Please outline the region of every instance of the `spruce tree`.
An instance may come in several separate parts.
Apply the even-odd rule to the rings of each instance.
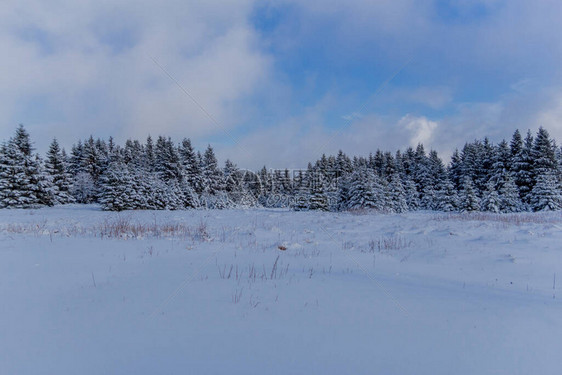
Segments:
[[[104,210],[113,211],[119,211],[132,209],[136,207],[134,196],[135,192],[134,185],[134,181],[125,163],[121,162],[110,163],[109,166],[100,177],[100,197],[99,202]]]
[[[561,186],[553,172],[547,172],[541,174],[537,177],[537,181],[530,194],[530,204],[533,211],[553,211],[562,209],[562,203]]]
[[[452,183],[448,178],[440,183],[436,192],[435,197],[435,209],[440,211],[447,212],[457,211],[459,208],[459,201],[457,191]]]
[[[465,176],[463,184],[463,188],[460,195],[460,200],[459,204],[462,212],[466,212],[479,211],[480,209],[479,200],[477,195],[476,190],[470,177],[469,176]]]
[[[501,203],[500,208],[501,212],[508,213],[515,212],[519,212],[523,210],[522,205],[517,187],[510,173],[504,176],[499,193],[500,193],[500,199]]]
[[[490,212],[499,213],[501,208],[501,202],[500,197],[496,189],[495,185],[493,181],[489,181],[486,186],[486,190],[484,191],[480,206],[481,210]]]
[[[21,124],[17,129],[14,137],[12,138],[0,148],[0,207],[23,208],[31,208],[53,204],[53,197],[52,184],[42,169],[42,164],[39,156],[33,154],[33,149],[29,134]]]
[[[190,139],[186,139],[184,138],[179,148],[179,153],[184,175],[187,181],[196,193],[201,193],[203,190],[203,178],[196,152],[194,150]]]
[[[320,173],[316,173],[313,177],[311,186],[311,190],[309,204],[309,210],[315,210],[328,211],[328,197],[325,190],[325,181],[323,175]]]
[[[534,184],[533,179],[533,159],[532,155],[533,143],[534,143],[532,135],[530,131],[528,131],[524,141],[521,144],[521,148],[517,154],[513,155],[513,146],[512,149],[512,165],[511,170],[518,188],[520,197],[524,205],[528,205],[530,201],[528,196]]]
[[[389,195],[390,211],[400,213],[408,211],[408,206],[406,198],[406,192],[403,185],[398,172],[395,172],[391,177],[389,185]]]
[[[70,193],[72,181],[72,179],[67,166],[65,158],[56,138],[54,138],[47,153],[47,157],[45,163],[45,172],[48,174],[53,185],[53,199],[55,204],[65,204],[74,202],[74,199]]]
[[[202,173],[203,179],[203,187],[205,192],[212,195],[216,194],[224,189],[223,173],[218,166],[218,162],[213,149],[209,144],[203,156],[203,169]]]

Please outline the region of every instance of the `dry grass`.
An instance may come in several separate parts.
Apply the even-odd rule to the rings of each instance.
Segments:
[[[141,223],[132,221],[127,215],[107,218],[100,223],[89,226],[83,226],[78,223],[65,223],[57,224],[55,228],[47,226],[46,223],[12,224],[7,224],[0,226],[0,231],[12,234],[25,234],[59,236],[67,237],[90,236],[102,238],[123,239],[166,238],[175,238],[188,239],[193,241],[202,242],[211,240],[212,236],[205,221],[202,221],[195,225],[190,225],[186,223],[177,222],[159,223],[155,222],[151,223]]]
[[[535,224],[551,224],[562,223],[562,212],[546,212],[524,213],[515,213],[511,214],[503,213],[498,214],[494,213],[480,212],[475,212],[473,213],[453,213],[438,215],[434,217],[434,220],[439,221],[447,221],[451,220],[464,221],[485,221],[503,223],[517,226],[530,223]]]

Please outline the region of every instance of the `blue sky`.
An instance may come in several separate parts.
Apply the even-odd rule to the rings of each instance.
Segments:
[[[494,142],[510,137],[516,127],[534,130],[543,125],[556,137],[562,137],[562,79],[559,66],[562,55],[562,34],[559,29],[562,6],[558,1],[489,0],[427,1],[400,0],[354,1],[264,1],[240,0],[214,1],[170,0],[157,2],[124,0],[119,2],[86,0],[52,3],[30,0],[4,2],[0,8],[0,70],[0,139],[10,137],[19,122],[27,126],[41,152],[55,135],[68,149],[77,138],[114,136],[118,141],[166,133],[178,140],[189,136],[200,149],[211,141],[221,159],[230,157],[244,167],[299,167],[324,153],[335,153],[340,147],[351,154],[366,154],[379,148],[392,151],[422,142],[429,148],[435,148],[445,157],[468,140],[488,135]],[[155,59],[217,122],[211,121],[151,59]]]

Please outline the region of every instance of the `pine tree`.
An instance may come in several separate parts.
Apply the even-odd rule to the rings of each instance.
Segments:
[[[518,190],[510,173],[504,176],[499,193],[501,202],[500,208],[501,212],[508,213],[515,212],[519,212],[523,210]]]
[[[489,181],[486,186],[486,189],[483,195],[480,206],[483,211],[498,213],[500,212],[501,204],[500,197],[496,189],[495,185],[493,181]]]
[[[68,172],[65,158],[56,138],[52,142],[47,153],[47,158],[45,162],[45,172],[48,174],[53,185],[53,199],[55,204],[65,204],[74,202],[74,199],[70,193],[72,180],[69,172]]]
[[[180,160],[178,153],[171,139],[160,136],[159,135],[154,152],[155,171],[163,182],[169,182],[173,180],[177,182],[181,181],[182,176]]]
[[[194,150],[191,143],[191,139],[184,139],[181,144],[179,149],[179,153],[184,175],[187,181],[196,193],[201,193],[203,190],[203,178],[196,152]]]
[[[310,193],[309,174],[299,170],[298,175],[295,182],[295,192],[294,201],[292,205],[293,210],[300,211],[304,211],[309,209],[310,199]]]
[[[561,187],[554,173],[548,172],[541,174],[537,177],[537,181],[530,194],[530,204],[533,211],[553,211],[562,209],[562,202]]]
[[[462,212],[467,212],[478,211],[480,210],[479,201],[475,188],[470,177],[466,176],[463,183],[463,188],[460,195],[460,200],[459,204]]]
[[[452,155],[450,164],[449,164],[447,172],[448,172],[448,176],[453,185],[456,190],[460,190],[462,187],[463,176],[462,169],[462,160],[459,154],[458,150],[455,150]]]
[[[440,211],[447,212],[457,211],[459,208],[459,201],[457,192],[452,182],[449,179],[445,179],[438,187],[435,197],[435,209]]]
[[[535,138],[531,154],[533,161],[533,167],[532,176],[533,182],[538,181],[538,176],[549,174],[556,175],[558,171],[556,156],[556,147],[554,141],[550,139],[549,133],[544,128],[540,127]]]
[[[529,203],[529,198],[528,196],[534,184],[533,179],[533,160],[532,155],[533,143],[534,143],[532,135],[530,131],[528,131],[524,141],[519,145],[515,134],[512,143],[512,152],[511,170],[513,174],[515,182],[518,188],[520,197],[523,204],[528,205]],[[512,153],[517,152],[516,155]]]
[[[224,190],[224,184],[222,171],[218,168],[218,162],[213,149],[209,144],[203,156],[203,171],[202,171],[204,191],[209,194],[213,195],[219,192]]]
[[[366,168],[360,168],[352,173],[350,177],[349,188],[349,197],[347,207],[349,209],[360,209],[364,208],[381,210],[385,208],[384,203],[384,198],[385,193],[382,186],[379,181],[379,178],[372,169]]]
[[[419,194],[416,187],[415,182],[411,179],[407,177],[404,183],[405,193],[405,197],[408,208],[411,211],[417,211],[420,207],[420,203]]]
[[[506,141],[502,140],[494,150],[493,155],[493,160],[489,176],[489,181],[492,181],[497,190],[503,180],[510,170],[511,152],[509,147]]]
[[[149,135],[147,138],[144,148],[144,170],[148,172],[153,172],[155,169],[155,161],[154,144],[151,136]]]
[[[135,192],[134,187],[134,181],[125,163],[121,162],[114,163],[111,163],[104,173],[100,177],[100,198],[99,200],[104,210],[113,211],[121,211],[136,208],[134,196]]]
[[[406,198],[406,192],[403,185],[398,172],[396,172],[391,176],[391,180],[389,186],[389,191],[390,211],[400,213],[408,211],[408,206]]]
[[[33,155],[33,150],[29,134],[21,124],[17,129],[14,137],[12,138],[0,148],[0,207],[25,208],[30,208],[53,204],[52,191],[52,185],[47,176],[42,169],[42,164],[38,155]]]
[[[103,150],[100,150],[99,145],[94,140],[92,136],[83,144],[82,152],[81,167],[82,170],[90,175],[94,186],[93,200],[97,200],[97,190],[99,186],[99,178],[107,166],[106,164],[107,160],[104,156]]]
[[[328,211],[328,198],[325,189],[325,181],[323,175],[320,173],[316,173],[313,177],[311,187],[311,191],[308,209],[315,210]]]

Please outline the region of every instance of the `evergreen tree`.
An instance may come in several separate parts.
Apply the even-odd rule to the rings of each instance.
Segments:
[[[179,155],[171,139],[160,136],[157,140],[154,152],[154,156],[155,170],[161,180],[166,183],[174,180],[178,182],[182,179],[182,174]]]
[[[448,176],[453,185],[456,190],[460,190],[462,187],[463,176],[462,169],[462,160],[459,154],[458,150],[455,150],[451,158],[451,161],[448,168]]]
[[[522,141],[519,150],[518,140],[515,138],[517,133],[514,136],[514,140],[512,140],[512,153],[511,170],[513,174],[515,182],[518,188],[520,197],[523,204],[528,205],[529,203],[529,198],[528,196],[533,186],[533,162],[532,155],[533,143],[534,143],[532,135],[530,131],[528,131],[523,143]],[[518,153],[513,154],[514,150]]]
[[[389,184],[389,195],[390,211],[400,213],[408,211],[408,206],[406,198],[406,192],[403,185],[398,172],[396,172],[391,176],[391,180]]]
[[[223,174],[222,173],[218,166],[218,162],[214,153],[213,148],[209,145],[206,150],[203,156],[203,183],[204,191],[209,194],[213,195],[219,192],[224,190]]]
[[[310,201],[310,175],[307,173],[303,173],[303,171],[299,169],[295,184],[295,190],[294,203],[292,204],[292,208],[297,211],[304,211],[309,209]]]
[[[137,208],[134,195],[136,192],[134,188],[134,181],[125,163],[121,162],[114,162],[116,163],[111,163],[104,173],[100,177],[100,198],[99,200],[104,210],[113,211],[119,211]]]
[[[531,153],[532,161],[533,159],[533,174],[532,172],[533,182],[537,181],[539,176],[549,174],[556,175],[557,171],[556,148],[553,140],[551,140],[549,134],[544,128],[540,127],[535,138]]]
[[[501,201],[500,210],[505,213],[516,212],[522,211],[522,204],[519,197],[519,193],[513,179],[509,173],[504,176],[499,193],[500,193],[500,199]]]
[[[147,138],[144,148],[144,170],[148,172],[153,172],[155,169],[155,159],[154,144],[151,136],[149,135]]]
[[[384,206],[384,202],[381,199],[385,192],[383,192],[381,184],[378,182],[379,178],[372,169],[362,168],[353,172],[350,177],[349,188],[349,197],[347,207],[349,209],[362,209],[362,208],[383,210]]]
[[[447,212],[457,211],[459,208],[459,201],[458,197],[457,192],[452,182],[448,178],[440,183],[436,192],[435,199],[435,209],[440,211]]]
[[[179,150],[180,159],[182,164],[183,172],[187,181],[196,193],[201,193],[203,190],[203,178],[196,152],[194,150],[191,143],[190,139],[184,139],[181,144]]]
[[[533,211],[553,211],[562,209],[562,202],[561,187],[554,173],[550,172],[548,172],[538,175],[536,183],[530,194],[530,203]]]
[[[489,181],[486,186],[486,189],[483,195],[480,207],[483,211],[487,211],[497,213],[499,213],[501,208],[502,203],[499,195],[493,182],[494,181]]]
[[[405,193],[405,197],[407,205],[410,211],[417,211],[420,207],[420,203],[419,194],[417,190],[416,186],[413,180],[407,177],[404,183]]]
[[[56,138],[52,142],[47,153],[47,158],[45,162],[45,171],[49,176],[53,186],[53,204],[65,204],[74,202],[74,199],[70,193],[72,180],[70,173],[68,171],[65,158]]]
[[[493,160],[491,168],[489,177],[489,181],[492,181],[497,190],[503,180],[510,170],[511,152],[509,147],[506,141],[502,140],[494,150],[493,156]]]
[[[328,211],[328,198],[325,189],[324,177],[321,173],[317,173],[314,177],[312,181],[311,191],[308,209],[315,210]]]
[[[463,188],[460,195],[460,200],[459,204],[462,212],[466,212],[479,211],[480,209],[479,200],[475,190],[475,188],[470,177],[469,176],[465,176],[463,184]]]
[[[81,171],[89,174],[94,185],[93,200],[97,199],[97,190],[99,186],[99,179],[105,168],[107,159],[103,156],[103,150],[99,150],[99,144],[96,143],[91,135],[90,137],[83,145],[82,150],[81,167]]]
[[[38,155],[34,156],[30,136],[21,124],[17,129],[14,137],[0,147],[0,207],[23,208],[30,208],[53,204],[53,196],[52,185],[46,175],[43,171],[41,161]]]

